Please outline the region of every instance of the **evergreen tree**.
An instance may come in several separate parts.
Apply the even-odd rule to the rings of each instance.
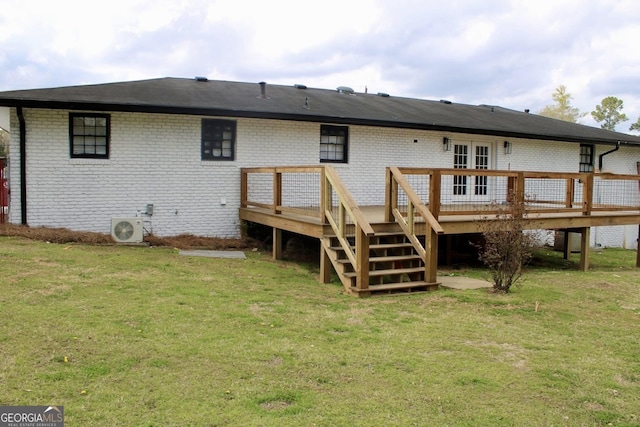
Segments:
[[[624,107],[623,101],[610,95],[602,100],[601,104],[597,105],[594,111],[590,112],[596,122],[602,122],[601,127],[603,129],[614,131],[618,123],[628,120],[627,115],[621,112]]]
[[[579,118],[584,117],[587,113],[581,113],[579,109],[571,106],[572,95],[567,92],[566,86],[560,84],[552,95],[552,98],[555,103],[544,107],[538,114],[547,117],[575,123]]]

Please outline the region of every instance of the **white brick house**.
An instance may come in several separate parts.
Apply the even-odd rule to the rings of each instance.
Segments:
[[[0,105],[11,107],[10,178],[11,199],[9,222],[109,233],[112,217],[131,217],[153,204],[152,231],[161,237],[186,233],[205,236],[232,237],[239,236],[240,176],[241,167],[281,165],[313,165],[330,160],[360,205],[383,204],[386,166],[424,167],[454,167],[457,146],[467,147],[470,168],[481,156],[487,169],[562,172],[578,172],[581,167],[598,168],[601,159],[605,171],[623,174],[637,174],[640,161],[640,141],[638,137],[549,119],[531,114],[487,106],[474,106],[308,88],[178,79],[161,79],[145,81],[0,93]],[[591,234],[592,245],[636,247],[637,226],[600,227]],[[344,152],[321,155],[321,132],[345,129]],[[206,148],[204,126],[230,126],[212,139],[213,148]],[[447,152],[443,147],[444,137],[452,147]]]

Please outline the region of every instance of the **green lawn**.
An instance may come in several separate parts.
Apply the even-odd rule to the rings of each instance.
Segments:
[[[340,284],[319,284],[313,268],[271,260],[265,253],[247,252],[248,260],[184,257],[169,248],[61,245],[0,236],[0,405],[64,405],[66,426],[600,426],[639,426],[640,418],[640,270],[635,268],[635,251],[610,250],[592,254],[592,272],[580,272],[553,252],[540,254],[544,259],[526,272],[522,284],[506,296],[481,290],[465,291],[442,290],[430,293],[360,299],[344,295]],[[455,274],[481,275],[480,270],[459,270]]]

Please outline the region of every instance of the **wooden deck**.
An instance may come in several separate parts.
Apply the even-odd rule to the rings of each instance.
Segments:
[[[528,216],[529,229],[547,229],[560,230],[599,226],[633,225],[640,224],[640,211],[597,211],[588,216],[575,213],[535,213]],[[240,219],[312,237],[319,238],[332,234],[331,226],[322,222],[318,217],[293,213],[283,213],[275,214],[271,209],[255,207],[240,208]],[[438,220],[444,230],[443,234],[467,234],[479,232],[478,227],[478,221],[482,220],[483,215],[473,215],[440,215]],[[360,210],[374,229],[382,230],[396,227],[385,221],[385,206],[381,205],[374,206],[360,206]],[[416,222],[418,234],[423,234],[427,231],[425,221],[420,218]]]
[[[321,281],[328,281],[332,269],[336,271],[348,292],[361,296],[375,293],[432,289],[437,288],[438,235],[454,235],[480,232],[479,222],[494,220],[500,207],[519,199],[527,208],[525,222],[527,228],[562,230],[581,233],[581,269],[588,270],[589,227],[640,224],[640,176],[604,175],[594,178],[594,174],[579,174],[447,169],[388,169],[384,205],[368,206],[358,205],[331,166],[283,167],[242,169],[242,204],[239,214],[241,220],[273,227],[274,258],[281,257],[281,230],[318,238],[322,244]],[[454,188],[462,182],[469,187],[475,182],[475,192],[488,193],[490,188],[492,201],[478,201],[476,196],[458,197],[462,191]],[[453,193],[457,196],[455,201],[443,200]],[[569,256],[568,239],[565,243],[565,256]],[[486,184],[486,188],[478,187],[478,182]]]

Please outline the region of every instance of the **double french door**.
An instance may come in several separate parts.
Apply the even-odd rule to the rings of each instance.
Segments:
[[[453,167],[456,169],[474,169],[485,170],[491,168],[491,145],[479,143],[456,143],[454,146],[454,156]],[[487,200],[490,193],[490,188],[489,181],[487,176],[474,176],[460,175],[454,176],[453,185],[453,193],[454,199],[475,200]]]

